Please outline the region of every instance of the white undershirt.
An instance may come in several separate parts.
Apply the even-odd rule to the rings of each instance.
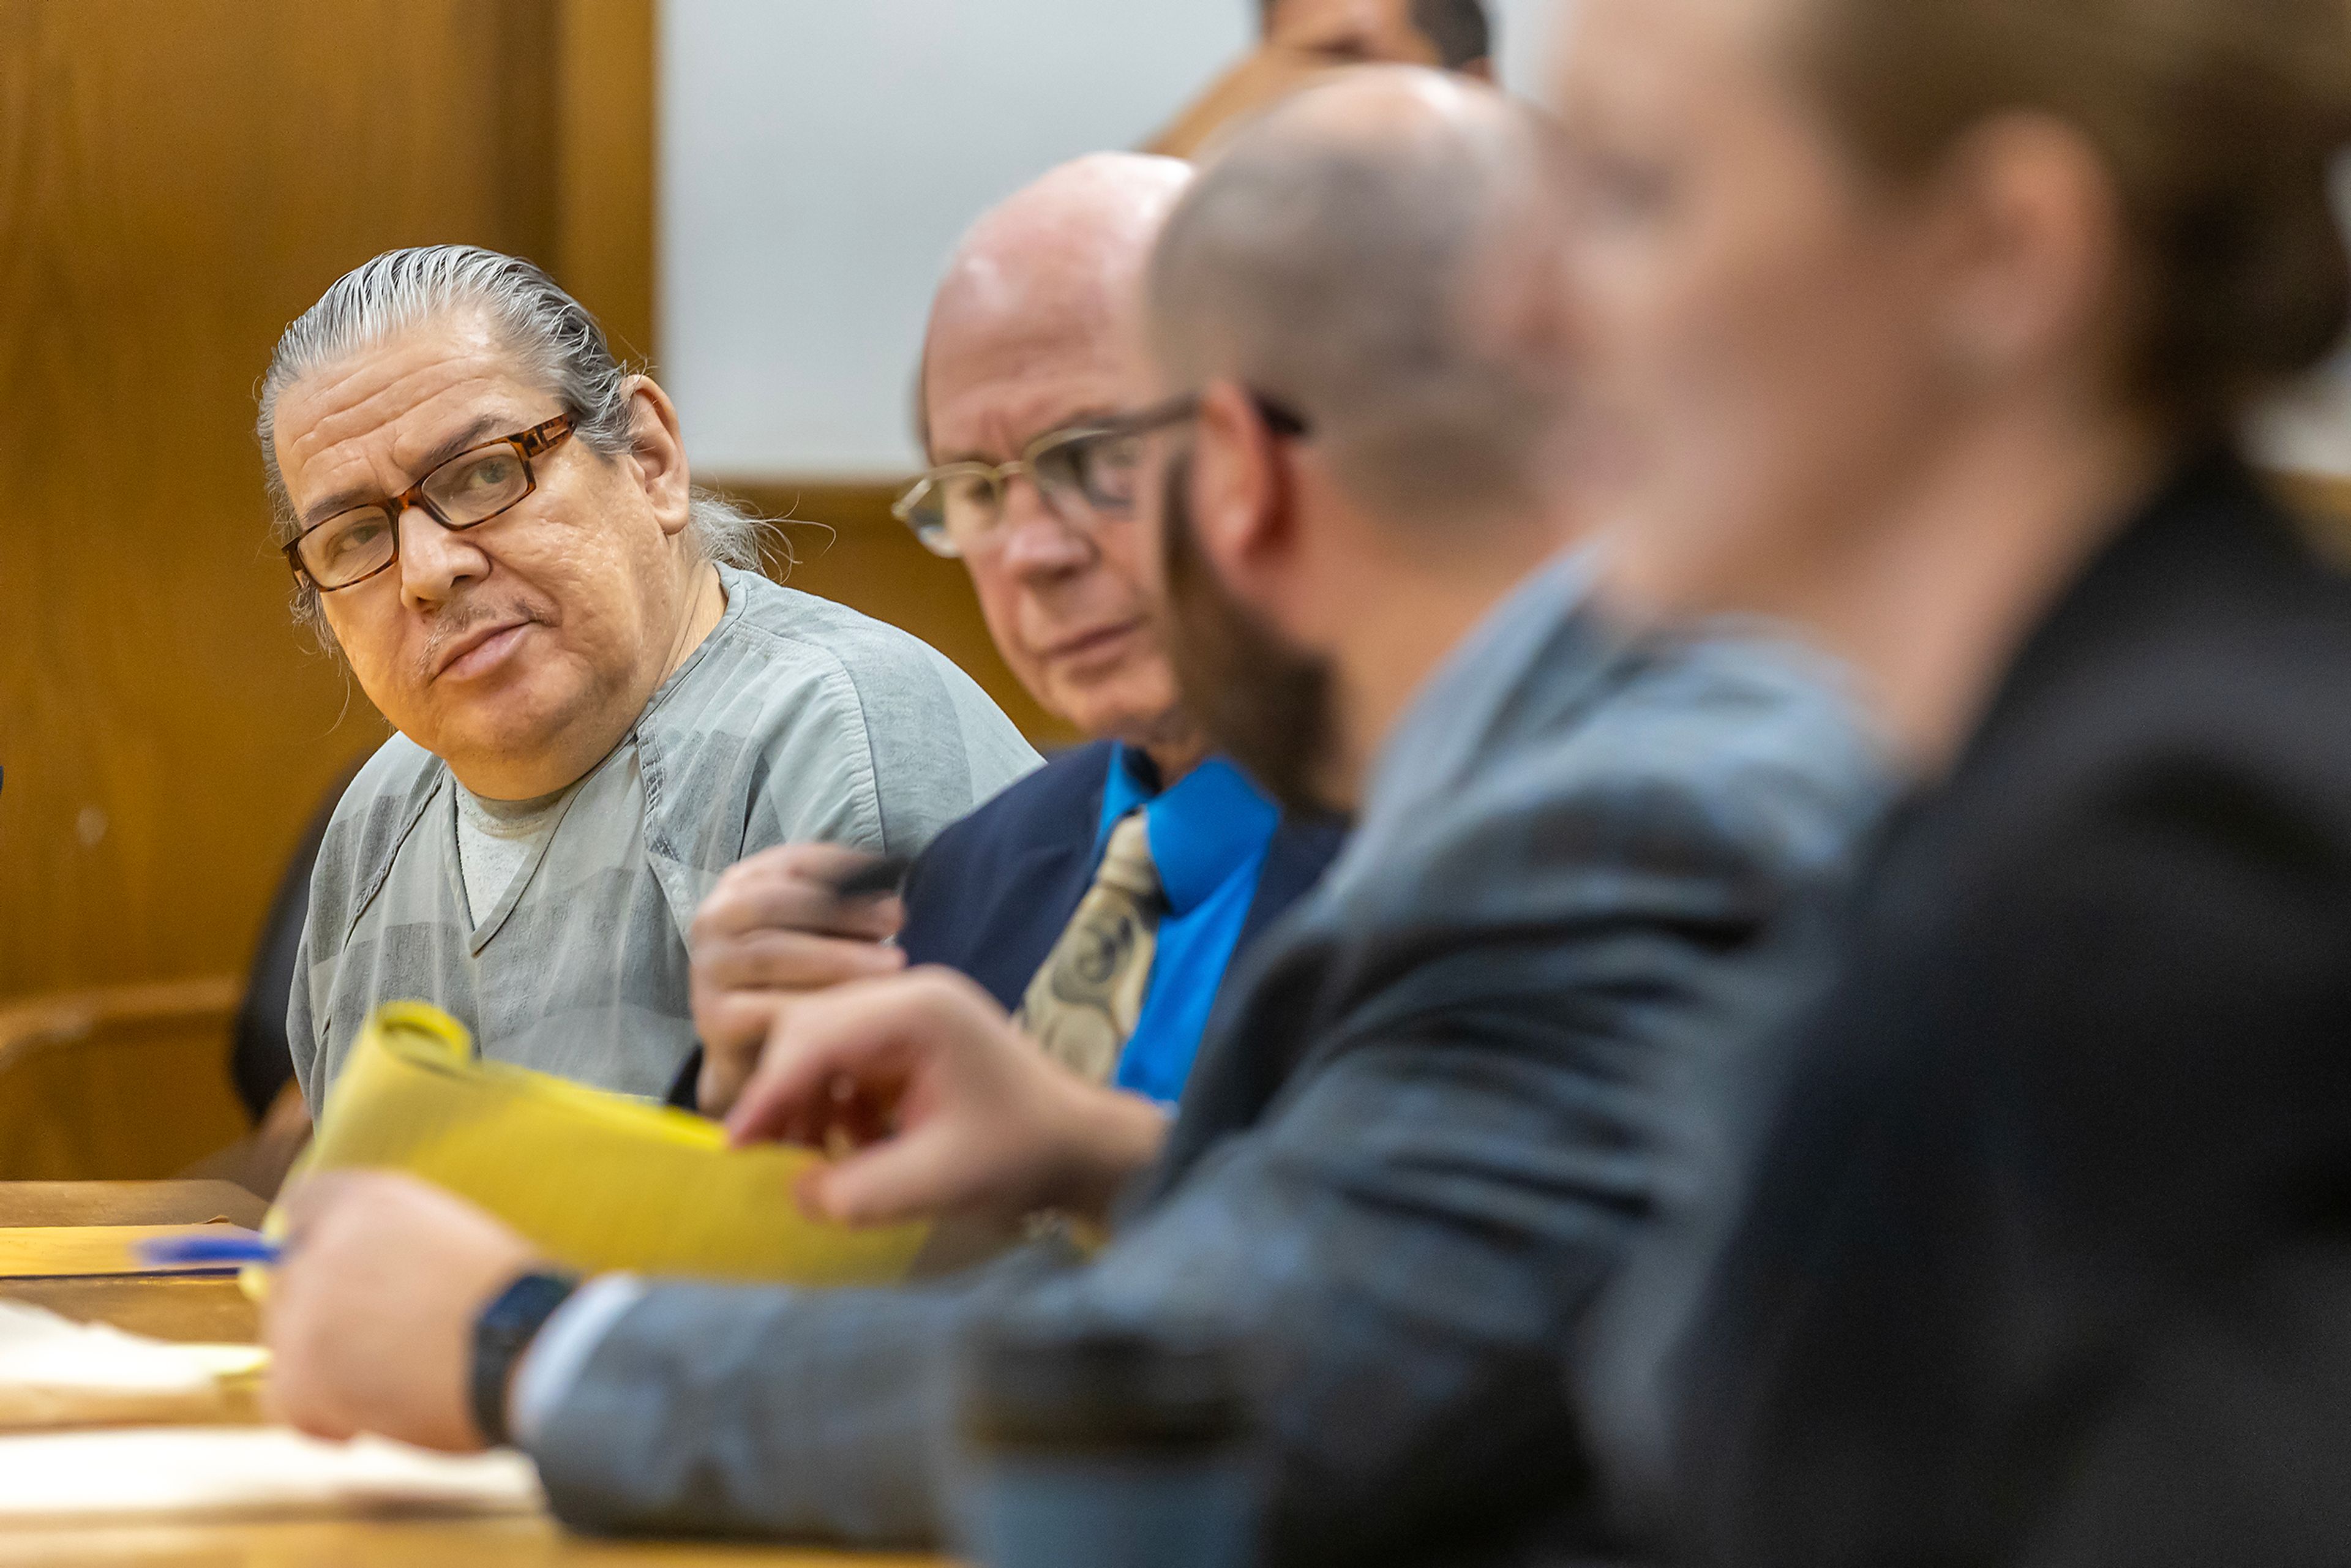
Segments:
[[[572,788],[528,800],[507,801],[483,799],[455,781],[456,838],[461,884],[465,892],[469,918],[477,925],[502,900],[550,830]]]

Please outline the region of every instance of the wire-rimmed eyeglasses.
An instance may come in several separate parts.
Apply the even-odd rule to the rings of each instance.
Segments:
[[[1012,480],[1027,476],[1053,516],[1078,530],[1132,516],[1146,435],[1196,416],[1201,402],[1196,394],[1186,394],[1144,410],[1049,431],[1029,443],[1018,459],[998,465],[972,459],[941,465],[926,471],[893,504],[892,510],[934,554],[953,558],[984,552],[1000,539],[1005,500]],[[1261,395],[1255,400],[1259,414],[1277,434],[1294,437],[1307,433],[1305,420]]]

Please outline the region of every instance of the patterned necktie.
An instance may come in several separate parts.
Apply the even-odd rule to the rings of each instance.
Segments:
[[[1107,1082],[1139,1019],[1155,948],[1157,923],[1165,906],[1159,878],[1150,853],[1145,819],[1139,809],[1124,817],[1113,829],[1094,882],[1025,992],[1019,1021],[1050,1056],[1092,1082]]]

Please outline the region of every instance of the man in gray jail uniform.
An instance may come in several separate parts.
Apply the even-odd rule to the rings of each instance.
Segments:
[[[1010,724],[965,674],[913,636],[757,576],[757,522],[691,486],[673,404],[655,383],[618,365],[593,318],[529,263],[471,246],[387,252],[338,281],[282,338],[263,385],[259,433],[301,613],[340,650],[365,692],[399,732],[362,770],[337,809],[319,857],[287,1024],[296,1070],[314,1114],[375,1004],[413,998],[444,1007],[474,1030],[483,1053],[628,1094],[660,1095],[693,1048],[686,930],[699,900],[727,864],[766,845],[812,839],[907,854],[1038,761]]]

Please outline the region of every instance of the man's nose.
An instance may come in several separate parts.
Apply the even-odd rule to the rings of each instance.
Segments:
[[[1081,527],[1065,520],[1048,504],[1031,476],[1020,475],[1008,486],[1004,500],[1003,552],[1007,566],[1018,573],[1034,576],[1059,576],[1083,570],[1094,559],[1094,546]]]
[[[420,507],[405,508],[396,520],[400,549],[399,569],[404,599],[414,607],[439,605],[452,597],[460,585],[487,576],[490,567],[489,558],[466,532],[451,532]]]

